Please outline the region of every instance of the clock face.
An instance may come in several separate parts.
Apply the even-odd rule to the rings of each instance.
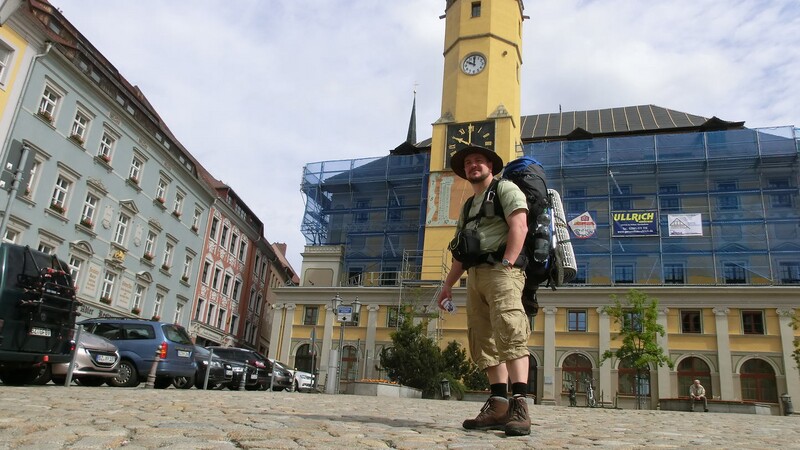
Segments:
[[[470,75],[474,75],[479,73],[485,68],[486,64],[486,60],[485,56],[479,53],[473,53],[468,55],[464,59],[462,63],[462,71],[466,74]]]
[[[445,167],[450,169],[450,159],[455,152],[469,145],[476,145],[494,150],[495,130],[495,125],[494,121],[481,121],[479,122],[474,122],[454,124],[449,125],[447,129],[447,138],[445,146]]]

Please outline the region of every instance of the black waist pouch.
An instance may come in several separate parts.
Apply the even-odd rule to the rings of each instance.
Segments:
[[[460,262],[465,269],[476,265],[480,263],[481,251],[480,238],[477,230],[467,229],[458,231],[448,247],[455,259]]]

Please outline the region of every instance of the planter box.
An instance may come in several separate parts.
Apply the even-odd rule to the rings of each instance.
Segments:
[[[716,400],[708,399],[708,406],[709,412],[730,413],[768,415],[779,415],[780,411],[772,411],[772,405],[768,403],[743,401],[736,401]],[[659,406],[661,410],[678,411],[690,412],[691,404],[689,398],[668,398],[659,400]],[[703,412],[703,402],[696,402],[695,407],[695,411]]]
[[[347,384],[346,393],[352,395],[374,396],[402,398],[422,398],[422,391],[418,389],[394,384],[368,382],[352,382]]]

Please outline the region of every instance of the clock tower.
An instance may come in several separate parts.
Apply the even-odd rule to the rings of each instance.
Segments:
[[[517,146],[521,144],[520,133],[520,79],[523,8],[523,0],[446,0],[445,14],[444,65],[441,116],[433,125],[431,148],[431,160],[423,262],[423,279],[435,279],[441,276],[442,261],[449,265],[449,255],[445,255],[445,262],[435,256],[442,254],[451,238],[463,203],[472,195],[471,187],[450,170],[450,156],[466,145],[478,145],[494,150],[506,163],[516,157]]]

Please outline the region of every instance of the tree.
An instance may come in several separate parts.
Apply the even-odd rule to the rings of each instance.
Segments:
[[[393,346],[382,350],[380,354],[380,365],[387,370],[389,379],[403,385],[421,389],[424,396],[429,398],[435,395],[440,383],[443,365],[442,353],[436,342],[429,338],[425,334],[427,323],[423,321],[416,325],[413,324],[410,308],[401,308],[401,314],[403,318],[400,322],[397,330],[391,333]]]
[[[793,353],[793,356],[795,360],[797,368],[800,369],[800,337],[796,337],[794,340],[794,345],[795,349]],[[792,319],[792,325],[793,329],[797,330],[800,326],[800,317],[796,313]]]
[[[622,340],[620,347],[615,350],[607,350],[602,354],[601,362],[614,357],[623,362],[628,366],[635,369],[636,377],[634,389],[637,408],[639,408],[641,399],[639,381],[649,370],[651,363],[660,366],[667,364],[670,368],[674,368],[674,362],[669,359],[657,341],[658,336],[665,336],[665,329],[657,322],[658,312],[658,301],[637,290],[630,290],[626,296],[626,300],[624,304],[614,295],[610,296],[615,304],[602,308],[620,327],[619,333],[613,338]]]

